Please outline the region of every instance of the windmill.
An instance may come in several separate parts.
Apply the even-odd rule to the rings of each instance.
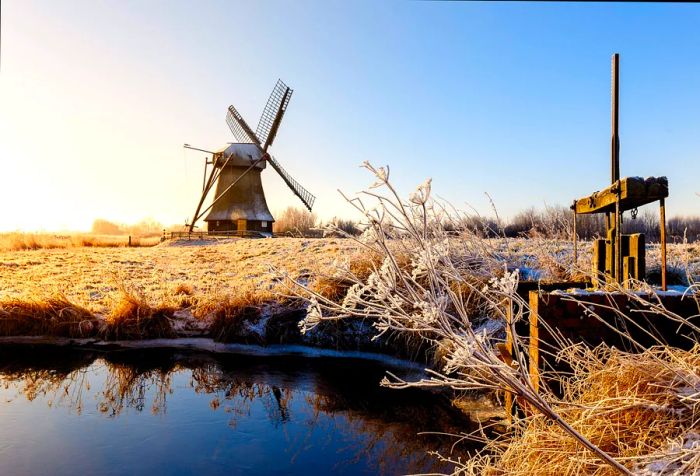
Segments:
[[[279,79],[267,102],[254,133],[233,105],[229,106],[225,120],[237,141],[215,152],[199,149],[186,144],[186,148],[212,153],[211,159],[205,161],[202,193],[188,231],[192,232],[198,220],[206,214],[205,220],[208,232],[271,236],[274,219],[268,209],[261,181],[261,173],[269,163],[310,212],[316,198],[297,182],[268,151],[274,140],[293,91]],[[206,209],[202,210],[204,202],[215,183],[216,189],[213,201]]]

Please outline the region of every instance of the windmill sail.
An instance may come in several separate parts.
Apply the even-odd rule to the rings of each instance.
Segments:
[[[272,144],[280,122],[289,102],[293,91],[284,82],[278,80],[267,102],[258,124],[256,134],[265,151]]]
[[[279,163],[274,157],[268,154],[268,161],[279,174],[292,191],[297,195],[310,212],[315,200],[315,196],[313,195],[299,184]]]
[[[240,143],[252,143],[260,145],[260,142],[256,136],[232,104],[228,109],[226,121],[233,134]]]

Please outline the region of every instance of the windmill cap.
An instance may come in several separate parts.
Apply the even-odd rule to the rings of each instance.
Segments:
[[[250,166],[262,157],[263,153],[259,146],[257,144],[247,143],[232,143],[216,151],[216,154],[221,156],[220,161],[217,165],[223,164],[228,159],[228,166],[246,167]],[[267,161],[263,160],[258,162],[255,167],[259,169],[264,169]]]

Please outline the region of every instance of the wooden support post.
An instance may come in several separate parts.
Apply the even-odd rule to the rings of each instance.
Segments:
[[[666,244],[666,233],[665,210],[665,199],[661,197],[660,202],[660,235],[661,257],[661,272],[662,290],[665,291],[667,290],[667,267]]]
[[[540,374],[539,363],[540,365],[539,352],[539,332],[538,317],[539,295],[539,291],[529,291],[529,305],[530,309],[529,322],[530,331],[529,352],[529,371],[531,383],[535,391],[539,391]]]

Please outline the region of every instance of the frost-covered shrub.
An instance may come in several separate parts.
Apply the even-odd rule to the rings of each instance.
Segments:
[[[365,231],[357,240],[369,256],[376,256],[369,273],[362,276],[353,273],[349,263],[337,262],[335,278],[345,283],[344,296],[331,298],[300,282],[296,291],[308,301],[307,317],[299,323],[302,332],[312,332],[322,323],[352,318],[372,323],[376,338],[390,334],[413,335],[439,349],[440,364],[427,370],[428,378],[418,381],[404,381],[390,374],[381,383],[392,388],[417,387],[440,387],[457,391],[509,391],[528,412],[528,416],[516,423],[516,431],[504,440],[488,443],[486,454],[467,460],[444,457],[456,465],[456,472],[475,473],[491,470],[496,474],[508,474],[522,461],[538,461],[539,455],[559,452],[569,474],[592,473],[632,474],[629,468],[644,462],[650,463],[668,453],[621,452],[626,443],[624,431],[609,434],[604,448],[598,444],[600,427],[581,422],[609,422],[611,412],[622,415],[614,421],[630,421],[630,434],[644,449],[647,426],[633,426],[635,390],[620,390],[620,400],[603,396],[598,409],[595,401],[585,403],[585,419],[581,418],[580,390],[560,397],[544,389],[538,393],[531,383],[528,367],[526,342],[518,336],[515,325],[529,309],[516,292],[521,272],[511,258],[512,241],[487,239],[473,226],[474,220],[431,198],[431,181],[425,181],[405,201],[389,182],[389,168],[365,166],[377,180],[367,191],[347,200],[364,218]],[[613,375],[634,357],[615,350],[616,362],[603,374],[595,373],[599,361],[594,355],[611,356],[603,349],[602,354],[590,354],[584,359],[574,352],[563,352],[560,358],[577,368],[578,388],[584,389],[587,381],[594,383],[599,376]],[[547,259],[551,268],[568,276],[577,270],[560,244],[539,238],[534,245],[542,249],[532,255],[540,265]],[[689,362],[695,362],[696,348],[681,359],[674,353],[647,353],[645,359],[674,375],[688,375]],[[509,352],[493,334],[493,322],[509,329],[514,342]],[[545,464],[522,466],[521,474],[558,474],[558,468]],[[692,448],[683,454],[681,470],[697,471],[700,459]],[[681,435],[697,421],[692,412],[671,436]],[[528,433],[528,428],[540,428],[554,438]],[[700,409],[699,390],[689,403]],[[652,380],[662,394],[667,391],[664,382]],[[509,460],[509,448],[521,452]],[[690,374],[697,377],[700,369],[691,366]],[[623,289],[617,289],[633,298],[635,294]],[[538,446],[537,442],[552,442],[551,446]],[[668,314],[662,306],[653,312]],[[657,419],[643,420],[654,426]]]

